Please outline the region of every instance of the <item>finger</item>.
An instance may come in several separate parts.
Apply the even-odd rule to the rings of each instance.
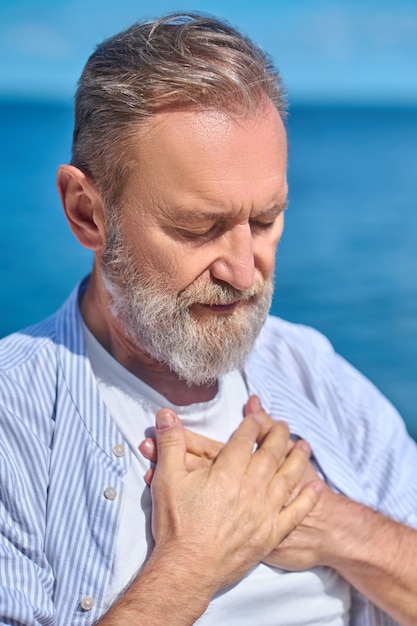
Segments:
[[[145,483],[146,483],[148,487],[150,487],[153,477],[155,469],[153,468],[151,468],[147,470],[144,476]]]
[[[200,456],[187,452],[186,455],[186,468],[188,472],[211,466],[213,462],[213,460],[205,456]],[[152,439],[145,439],[139,446],[139,450],[146,459],[153,463],[157,464],[157,449],[156,442]],[[222,446],[225,444],[218,444]]]
[[[259,435],[261,425],[256,413],[244,418],[232,435],[229,440],[220,451],[213,464],[213,468],[220,469],[225,469],[234,473],[244,474],[251,459],[254,446]]]
[[[260,401],[259,397],[255,395],[251,395],[244,409],[244,414],[248,415],[254,412],[262,411],[262,422],[261,420],[262,425],[260,435],[257,441],[258,445],[260,445],[269,431],[272,425],[275,421],[263,408]],[[288,443],[287,453],[293,448],[294,442],[290,440]]]
[[[157,448],[156,441],[151,438],[147,438],[141,442],[138,448],[142,455],[148,460],[156,464],[157,458]]]
[[[260,399],[257,395],[251,395],[248,400],[244,408],[244,414],[245,416],[251,414],[249,413],[254,413],[262,409],[262,407]]]
[[[208,459],[212,461],[216,458],[224,444],[223,443],[202,435],[196,433],[185,428],[185,431],[187,452],[194,456]],[[140,451],[144,457],[153,462],[157,462],[157,448],[156,443],[153,438],[148,437],[141,442],[139,446]]]
[[[310,462],[309,462],[303,474],[302,478],[297,486],[291,495],[289,499],[284,505],[287,506],[297,497],[301,490],[306,484],[315,480],[321,481],[321,479],[317,473],[312,466]]]
[[[291,496],[298,487],[303,478],[305,472],[309,461],[310,451],[310,447],[308,443],[300,439],[294,446],[282,464],[269,483],[268,492],[272,503],[278,510],[290,500]]]
[[[160,475],[170,476],[173,473],[179,471],[185,471],[186,455],[186,448],[184,427],[176,414],[171,409],[161,409],[156,415],[156,430],[155,428],[158,461],[154,474],[155,478]]]
[[[295,500],[287,507],[282,509],[277,517],[276,524],[276,532],[279,543],[285,539],[304,519],[314,508],[317,504],[323,491],[324,485],[317,480],[305,485]]]
[[[217,456],[225,444],[215,440],[193,432],[187,429],[185,431],[187,452],[197,457],[208,459],[212,462]]]
[[[244,408],[244,415],[248,416],[251,414],[258,414],[258,419],[261,424],[261,428],[259,436],[257,441],[258,445],[260,445],[269,431],[275,421],[271,417],[263,408],[260,401],[259,397],[255,395],[251,395],[247,403]]]
[[[289,437],[289,427],[284,421],[273,422],[268,434],[264,438],[261,444],[253,455],[247,469],[247,474],[263,484],[268,484],[275,475],[279,467],[284,463],[287,453]]]
[[[189,472],[203,467],[209,467],[217,456],[224,444],[222,443],[185,430],[187,450],[193,451],[187,451],[186,460],[186,467]],[[157,463],[157,448],[156,441],[151,438],[147,438],[140,443],[138,448],[144,458],[153,463]]]

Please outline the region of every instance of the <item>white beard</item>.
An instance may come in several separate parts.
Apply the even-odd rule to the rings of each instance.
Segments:
[[[117,229],[113,226],[110,230],[103,256],[102,268],[105,286],[111,297],[111,314],[120,321],[134,344],[157,361],[166,365],[190,386],[214,383],[220,375],[235,369],[242,369],[267,316],[272,300],[273,278],[264,281],[258,274],[252,288],[246,291],[239,291],[226,284],[206,283],[197,280],[181,292],[173,292],[168,283],[168,277],[158,274],[145,277],[129,255]],[[237,301],[242,302],[233,313],[225,314],[207,313],[197,318],[189,308],[194,304],[230,304]]]

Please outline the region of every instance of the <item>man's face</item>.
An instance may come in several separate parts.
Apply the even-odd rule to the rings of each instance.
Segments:
[[[157,114],[140,134],[135,149],[137,167],[129,179],[116,214],[117,218],[109,227],[102,263],[105,284],[113,299],[113,312],[137,347],[167,366],[191,384],[203,384],[214,380],[225,371],[242,366],[264,321],[270,306],[276,247],[282,233],[287,193],[286,174],[286,139],[282,122],[272,104],[247,117],[233,117],[218,111],[180,111]]]

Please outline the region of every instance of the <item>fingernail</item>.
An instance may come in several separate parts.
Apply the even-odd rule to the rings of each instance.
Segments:
[[[156,415],[156,426],[160,432],[161,431],[166,430],[174,426],[175,420],[174,416],[171,412],[163,410],[164,411],[159,411]]]

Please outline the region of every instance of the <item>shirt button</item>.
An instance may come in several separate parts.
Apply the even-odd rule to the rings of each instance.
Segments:
[[[80,603],[83,610],[85,611],[89,611],[94,607],[95,601],[93,597],[89,596],[86,596],[82,598]]]
[[[121,444],[118,444],[113,447],[113,452],[116,457],[123,457],[125,454],[125,446]]]
[[[111,487],[107,487],[104,491],[104,497],[109,500],[114,500],[117,496],[117,492],[115,488]]]

